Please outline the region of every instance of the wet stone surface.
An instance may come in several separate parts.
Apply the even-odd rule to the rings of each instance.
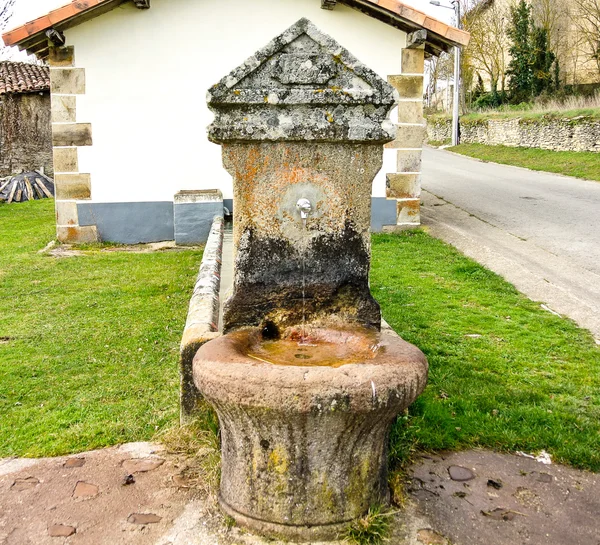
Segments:
[[[163,517],[150,513],[135,513],[130,515],[127,519],[129,523],[142,525],[149,524],[155,524],[161,521]]]
[[[73,494],[73,498],[88,498],[96,496],[99,492],[99,487],[93,484],[84,482],[79,480],[76,485]]]
[[[19,478],[14,481],[10,489],[17,492],[21,491],[28,490],[35,487],[41,483],[37,478],[33,477],[22,477],[24,478]]]
[[[85,458],[69,458],[64,464],[65,469],[66,468],[77,468],[82,467],[85,463]]]
[[[164,462],[164,459],[137,459],[125,460],[123,463],[123,469],[129,474],[142,473],[154,470],[161,466]]]
[[[76,528],[71,526],[63,525],[53,525],[48,528],[48,535],[51,537],[68,537],[76,533]]]
[[[459,466],[451,466],[447,469],[451,479],[454,481],[462,482],[471,480],[475,478],[475,473],[471,470],[467,468]]]

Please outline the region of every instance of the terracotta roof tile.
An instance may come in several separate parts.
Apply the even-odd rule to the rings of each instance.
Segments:
[[[11,93],[25,93],[45,91],[50,89],[50,76],[48,67],[19,62],[4,61],[0,63],[0,95]]]

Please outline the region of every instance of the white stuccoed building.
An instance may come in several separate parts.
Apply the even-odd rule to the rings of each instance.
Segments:
[[[206,90],[234,67],[302,17],[306,17],[398,89],[401,101],[398,111],[398,139],[386,146],[383,169],[374,181],[372,196],[372,228],[376,231],[419,223],[420,150],[425,129],[422,116],[423,56],[468,44],[468,34],[394,0],[88,0],[70,3],[4,34],[4,43],[18,47],[49,61],[51,67],[53,135],[56,188],[57,233],[60,241],[80,242],[98,240],[132,243],[176,239],[181,242],[201,242],[215,214],[232,207],[232,182],[222,165],[220,147],[207,141],[206,128],[213,118],[206,104]]]

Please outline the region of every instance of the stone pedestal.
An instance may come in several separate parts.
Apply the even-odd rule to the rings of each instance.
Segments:
[[[224,164],[234,179],[234,226],[235,268],[233,292],[225,307],[224,319],[226,332],[241,326],[257,326],[268,321],[282,328],[294,323],[327,319],[333,312],[342,323],[357,323],[378,328],[380,324],[380,309],[369,290],[371,189],[373,179],[382,165],[382,146],[376,144],[313,143],[291,142],[237,143],[223,144]],[[312,209],[304,225],[295,206],[300,198],[307,198],[312,204]]]
[[[395,138],[395,126],[387,119],[397,100],[397,91],[304,18],[212,87],[207,98],[216,120],[209,128],[209,139],[222,145],[224,164],[234,179],[234,285],[224,313],[225,335],[200,347],[193,362],[195,385],[217,410],[222,431],[221,507],[241,525],[261,533],[292,540],[312,541],[335,538],[351,521],[365,514],[370,505],[387,502],[387,444],[391,422],[423,391],[428,365],[422,353],[389,330],[380,332],[381,313],[369,290],[371,183],[382,164],[383,144]]]
[[[241,525],[266,535],[297,541],[309,542],[335,539],[351,521],[363,515],[372,506],[388,502],[387,465],[387,446],[390,427],[396,416],[414,401],[426,385],[427,361],[421,352],[388,329],[378,333],[352,330],[338,333],[340,342],[356,342],[355,336],[364,337],[356,343],[358,352],[363,344],[365,354],[358,354],[354,362],[340,367],[262,364],[252,356],[261,340],[260,330],[250,327],[216,339],[201,347],[194,360],[194,379],[199,389],[217,410],[221,427],[222,447],[222,478],[219,497],[222,508]],[[312,341],[319,343],[330,332],[312,331]],[[375,338],[380,347],[375,355],[369,354],[369,347]]]

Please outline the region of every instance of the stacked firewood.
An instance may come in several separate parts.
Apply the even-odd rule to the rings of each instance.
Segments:
[[[10,176],[6,178],[0,178],[0,201],[4,201],[8,204],[15,202],[24,202],[30,200],[36,200],[46,198],[53,198],[55,189],[53,179],[47,176],[43,172],[37,171],[28,171],[14,176]]]

